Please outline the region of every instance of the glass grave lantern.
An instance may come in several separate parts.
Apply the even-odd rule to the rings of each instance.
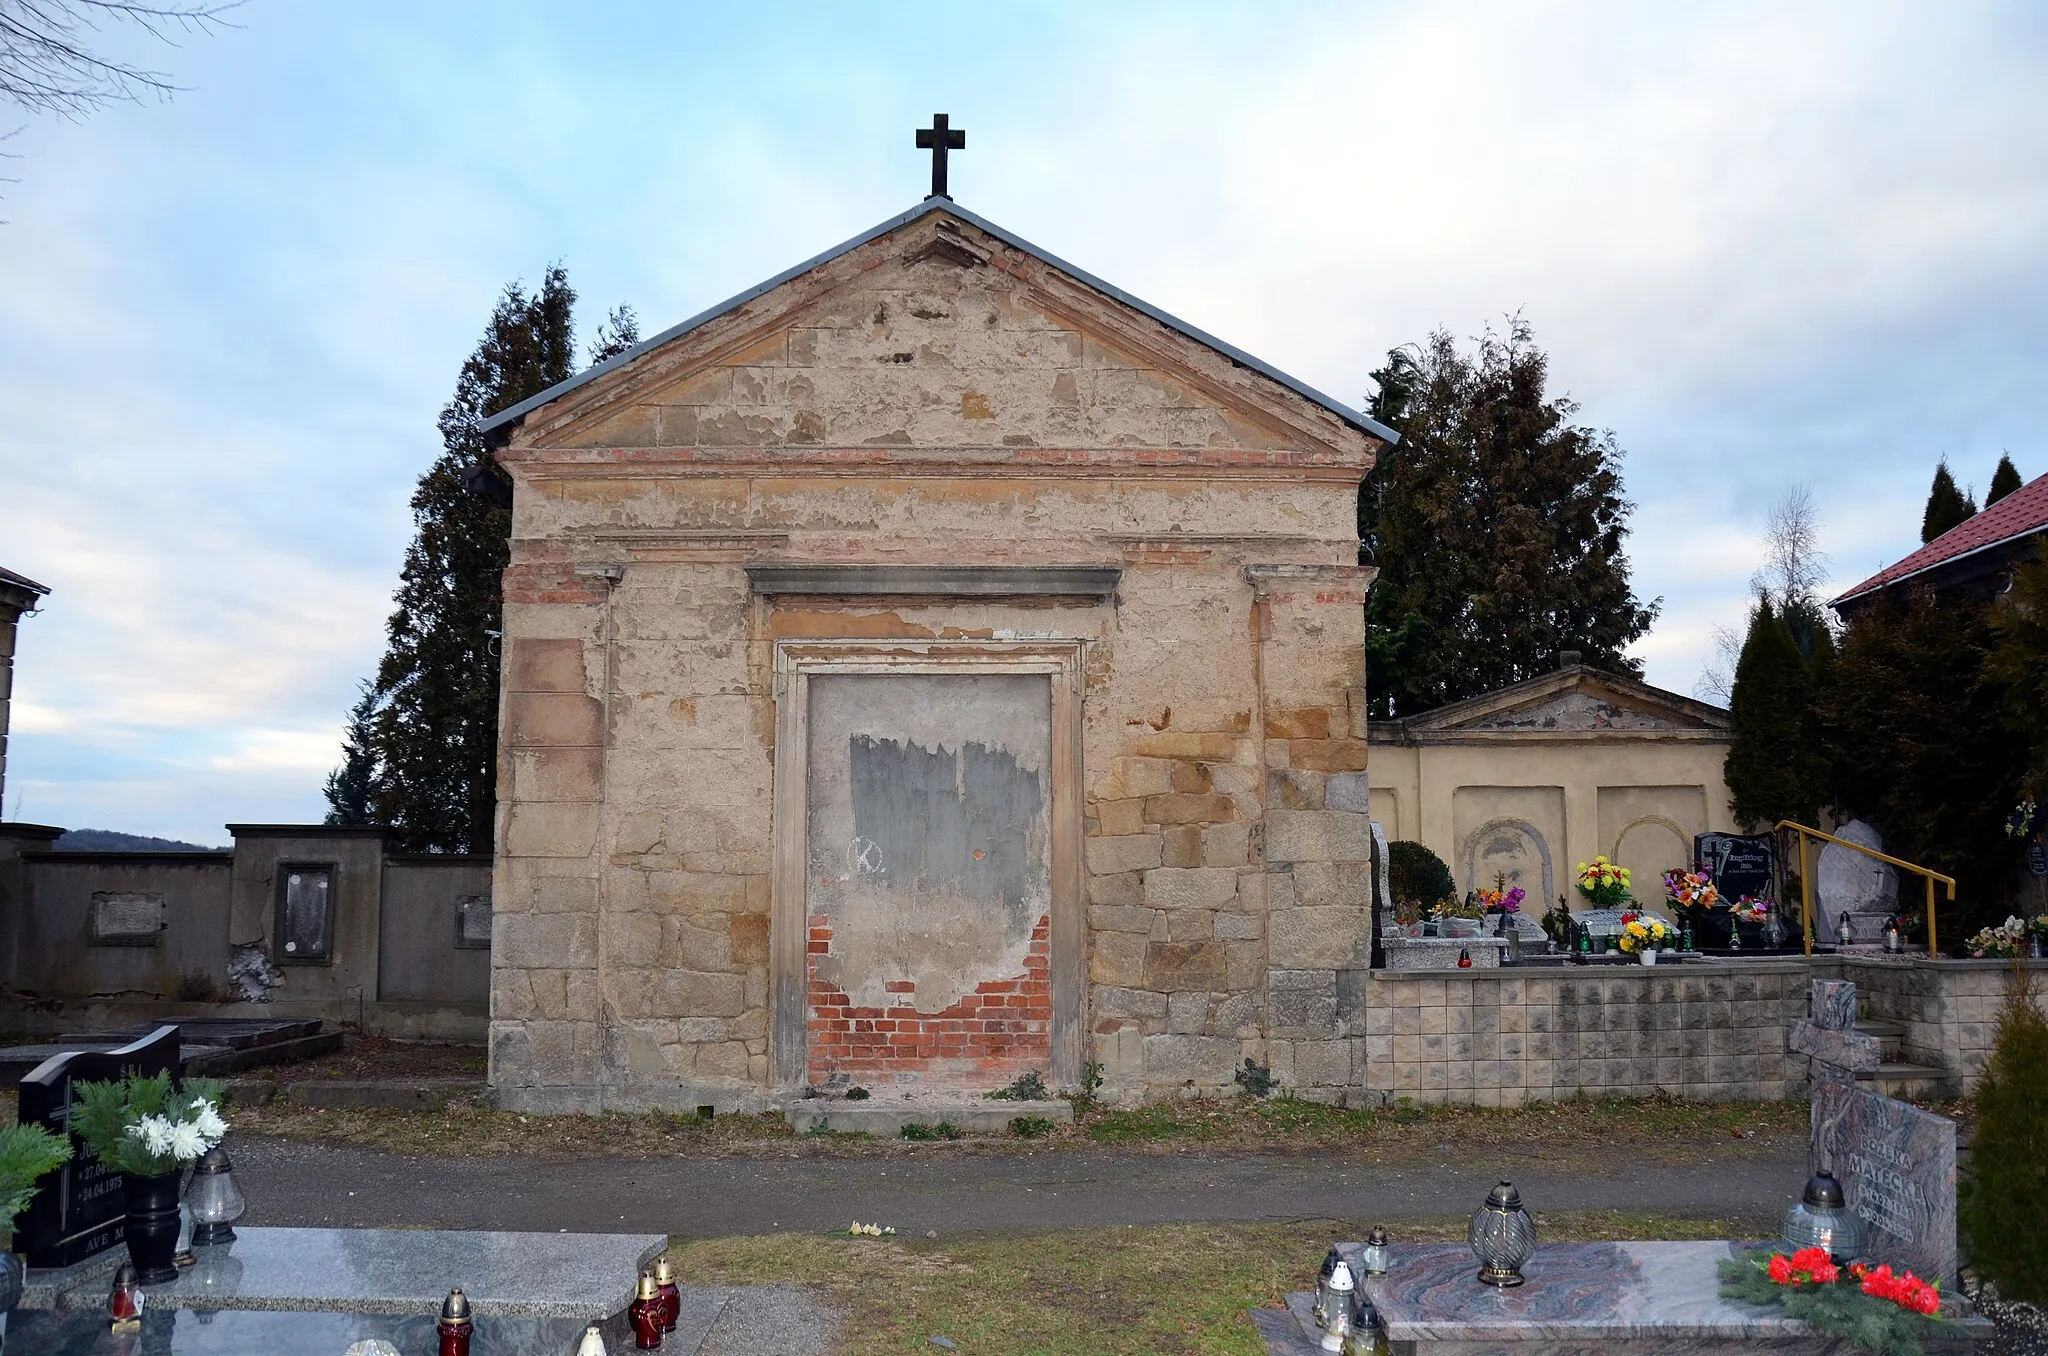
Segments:
[[[1350,1326],[1342,1356],[1389,1356],[1389,1345],[1376,1309],[1367,1293],[1361,1288],[1353,1293]]]
[[[203,1153],[194,1165],[184,1202],[190,1211],[193,1225],[192,1243],[198,1247],[233,1241],[235,1236],[231,1225],[246,1212],[246,1200],[235,1181],[231,1162],[222,1147],[217,1145]]]
[[[1331,1278],[1338,1267],[1344,1265],[1341,1255],[1337,1247],[1333,1245],[1327,1253],[1320,1268],[1311,1315],[1319,1327],[1327,1327],[1329,1323]]]
[[[1348,1338],[1352,1328],[1352,1303],[1355,1291],[1355,1286],[1349,1265],[1340,1260],[1331,1275],[1320,1350],[1340,1356],[1346,1351]]]
[[[1510,1181],[1501,1180],[1472,1218],[1469,1230],[1469,1241],[1481,1264],[1478,1279],[1485,1284],[1503,1288],[1524,1284],[1521,1268],[1533,1253],[1535,1241],[1533,1220],[1524,1208],[1518,1191]]]
[[[1845,1195],[1839,1182],[1831,1173],[1821,1172],[1810,1177],[1801,1200],[1788,1209],[1781,1233],[1783,1241],[1795,1251],[1809,1247],[1823,1247],[1836,1263],[1847,1263],[1860,1255],[1864,1240],[1862,1221],[1846,1205]]]
[[[1388,1236],[1383,1227],[1375,1226],[1368,1235],[1360,1255],[1360,1264],[1365,1276],[1375,1276],[1387,1274],[1391,1264],[1391,1250]]]

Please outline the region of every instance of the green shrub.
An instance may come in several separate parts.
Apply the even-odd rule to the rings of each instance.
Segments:
[[[985,1099],[1022,1101],[1050,1099],[1051,1093],[1038,1071],[1034,1069],[1027,1071],[1005,1087],[985,1094]]]
[[[1429,905],[1456,897],[1456,889],[1450,868],[1429,848],[1418,842],[1399,840],[1388,845],[1389,883],[1395,901],[1411,901]]]
[[[1010,1120],[1008,1127],[1011,1134],[1021,1138],[1038,1138],[1050,1134],[1054,1128],[1054,1122],[1049,1119],[1040,1117],[1015,1117]]]
[[[958,1140],[964,1137],[964,1132],[949,1122],[942,1121],[935,1124],[913,1122],[903,1126],[901,1133],[902,1139],[918,1141]]]
[[[1278,1081],[1273,1075],[1269,1065],[1259,1064],[1247,1056],[1241,1067],[1233,1076],[1235,1082],[1249,1095],[1255,1098],[1265,1097],[1277,1087]]]
[[[32,1203],[37,1181],[70,1159],[72,1152],[69,1142],[34,1124],[15,1124],[0,1130],[0,1239],[12,1229],[13,1220]]]
[[[1974,1269],[1995,1284],[2002,1300],[2048,1303],[2048,1117],[2041,1108],[2048,1105],[2048,1018],[2032,1000],[2030,972],[2022,960],[2016,964],[1987,1065],[1976,1092],[1977,1132],[1959,1191],[1958,1223]]]

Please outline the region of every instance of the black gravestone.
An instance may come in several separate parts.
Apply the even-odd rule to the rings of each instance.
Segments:
[[[180,1068],[179,1027],[166,1024],[140,1040],[112,1051],[78,1051],[52,1056],[21,1080],[17,1120],[41,1125],[61,1137],[69,1137],[74,1149],[73,1159],[41,1180],[29,1209],[22,1215],[17,1247],[31,1268],[66,1268],[120,1243],[125,1219],[125,1192],[120,1172],[100,1161],[70,1130],[73,1082],[111,1080],[131,1073],[148,1076],[167,1070],[176,1075]]]
[[[1772,898],[1774,890],[1774,853],[1772,835],[1745,835],[1706,833],[1695,837],[1695,860],[1710,875],[1723,901],[1731,905],[1746,897],[1756,899]]]
[[[2039,842],[2035,842],[2028,845],[2027,856],[2028,868],[2031,874],[2037,877],[2048,877],[2048,847]]]

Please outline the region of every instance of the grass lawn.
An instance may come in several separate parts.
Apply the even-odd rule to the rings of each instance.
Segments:
[[[961,1353],[1205,1353],[1258,1356],[1262,1349],[1245,1309],[1278,1306],[1285,1291],[1311,1289],[1318,1264],[1332,1240],[1361,1238],[1371,1221],[1156,1225],[1091,1230],[960,1234],[946,1237],[875,1239],[790,1234],[673,1242],[669,1251],[681,1274],[695,1282],[798,1283],[818,1286],[848,1313],[844,1349],[849,1355],[940,1351],[928,1341],[934,1334],[953,1338]],[[1648,1215],[1555,1212],[1536,1216],[1544,1241],[1732,1237],[1774,1229],[1775,1221],[1681,1219]],[[1463,1240],[1463,1218],[1400,1227],[1395,1244]]]
[[[767,1157],[1029,1152],[1112,1148],[1143,1152],[1215,1151],[1334,1152],[1369,1162],[1437,1161],[1478,1148],[1509,1145],[1528,1160],[1576,1156],[1589,1141],[1664,1162],[1694,1162],[1732,1152],[1750,1153],[1804,1143],[1808,1110],[1804,1103],[1695,1103],[1663,1098],[1574,1101],[1505,1109],[1417,1106],[1348,1110],[1282,1097],[1258,1101],[1240,1098],[1170,1102],[1131,1110],[1098,1109],[1037,1139],[1000,1136],[924,1144],[846,1135],[799,1136],[777,1115],[720,1117],[711,1121],[663,1113],[541,1117],[457,1105],[439,1113],[298,1108],[279,1102],[232,1108],[236,1133],[345,1144],[409,1154],[657,1157],[682,1155]]]

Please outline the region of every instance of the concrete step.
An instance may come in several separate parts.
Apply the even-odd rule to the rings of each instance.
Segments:
[[[967,1134],[998,1135],[1007,1133],[1011,1120],[1021,1118],[1067,1123],[1073,1120],[1072,1104],[1063,1099],[1022,1101],[977,1099],[943,1100],[934,1098],[852,1101],[833,1098],[800,1099],[788,1107],[785,1120],[800,1133],[863,1133],[882,1138],[900,1138],[906,1125],[949,1125]]]
[[[1898,1061],[1900,1048],[1906,1032],[1905,1024],[1886,1021],[1858,1020],[1855,1028],[1859,1033],[1878,1039],[1883,1057],[1887,1061]]]
[[[1937,1099],[1951,1095],[1956,1080],[1945,1070],[1903,1062],[1887,1062],[1872,1070],[1857,1072],[1857,1080],[1872,1090],[1896,1098],[1911,1100]]]

